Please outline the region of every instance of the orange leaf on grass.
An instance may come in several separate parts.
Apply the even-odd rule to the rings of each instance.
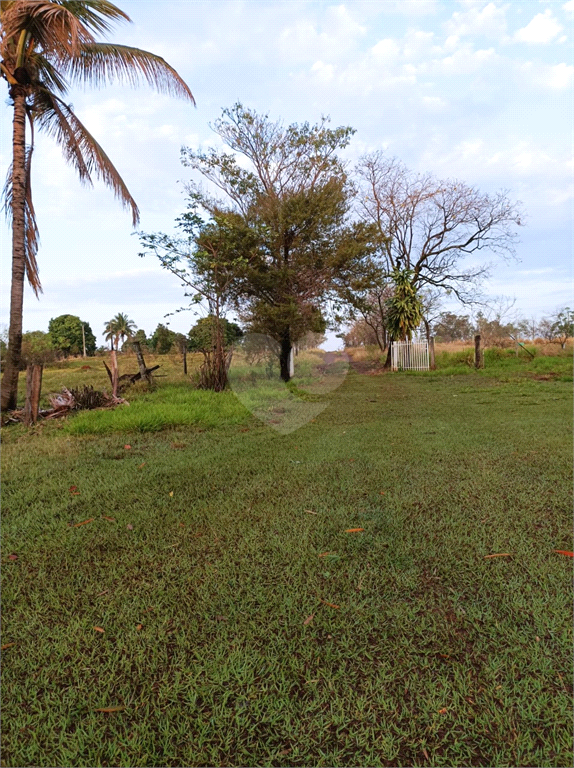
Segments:
[[[102,515],[102,518],[109,521],[114,522],[115,522],[115,518],[106,515]]]
[[[102,628],[98,626],[94,626],[93,629],[98,632],[103,633],[106,631]]]
[[[0,650],[4,650],[17,644],[15,642],[11,642],[9,643],[3,644],[0,648]]]
[[[114,706],[116,707],[112,707],[96,708],[94,711],[98,712],[109,713],[117,712],[125,710],[125,706]]]
[[[124,444],[124,449],[126,450],[130,450],[132,446],[128,444],[126,444],[125,446]]]
[[[319,598],[321,603],[325,604],[326,605],[335,609],[339,609],[340,607],[340,606],[324,600],[320,598]]]
[[[143,468],[146,464],[146,462],[142,462],[139,466],[138,464],[138,468]]]
[[[13,553],[9,555],[8,554],[8,559],[12,561],[14,561],[18,559],[18,555],[17,555]]]
[[[438,710],[439,715],[440,714],[446,714],[447,712],[447,708],[442,708]]]
[[[307,617],[303,623],[304,626],[306,626],[310,624],[313,621],[315,614],[311,614],[311,615]]]
[[[325,557],[333,553],[329,552],[323,552],[318,555],[319,558]]]
[[[492,554],[484,556],[484,559],[488,559],[492,558],[501,557],[512,556],[512,553],[495,553],[497,554]]]
[[[554,550],[556,553],[571,557],[574,557],[574,552],[561,550]]]
[[[357,528],[346,529],[345,532],[351,533],[352,532],[361,532],[365,530],[364,528],[359,528],[361,527]]]
[[[136,627],[136,631],[137,629],[138,631],[142,629],[143,627],[143,625],[142,624],[138,624]]]
[[[94,519],[95,518],[91,518],[73,525],[72,527],[79,527],[92,522]]]

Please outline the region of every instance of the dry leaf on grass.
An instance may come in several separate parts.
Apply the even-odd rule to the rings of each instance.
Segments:
[[[10,647],[15,646],[16,644],[15,642],[11,642],[9,643],[3,644],[0,648],[1,651],[5,650]]]
[[[105,631],[102,627],[96,626],[94,626],[93,629],[98,632],[100,633],[104,633]]]
[[[574,552],[562,550],[554,550],[556,553],[571,557],[574,557]]]
[[[422,750],[422,752],[426,760],[429,760],[429,756],[427,751],[424,747]]]
[[[365,530],[364,528],[353,528],[349,529],[347,529],[344,531],[350,533],[357,532],[361,532]]]
[[[492,554],[484,556],[484,559],[488,559],[500,557],[512,556],[512,553],[495,553],[497,554]]]
[[[305,510],[307,514],[317,515],[317,512],[310,510]]]
[[[87,524],[92,522],[94,519],[95,518],[91,518],[73,525],[72,527],[79,527]]]
[[[315,614],[312,614],[306,618],[303,623],[304,626],[306,626],[310,624],[313,621]]]
[[[136,631],[137,629],[138,631],[142,629],[143,627],[143,625],[142,624],[138,624],[136,627]]]
[[[96,708],[94,711],[98,712],[109,713],[117,712],[125,710],[125,706],[116,706],[114,707],[110,707]]]
[[[115,522],[115,518],[106,515],[102,515],[102,518],[109,521],[114,522]]]
[[[133,525],[131,524],[127,524],[126,528],[129,530],[133,530]]]
[[[173,491],[170,491],[169,494],[170,497],[173,497],[174,493]]]
[[[9,560],[14,561],[18,559],[18,555],[11,553],[8,557]]]
[[[447,708],[442,708],[438,710],[439,715],[440,714],[444,714],[443,715],[447,713]]]
[[[142,462],[139,466],[138,464],[138,469],[139,469],[143,468],[146,464],[146,462]]]
[[[132,446],[128,444],[126,444],[125,446],[124,444],[124,449],[126,450],[130,450]]]
[[[323,552],[318,555],[319,558],[322,558],[327,556],[333,553],[329,552]]]
[[[335,609],[339,609],[340,607],[340,606],[324,600],[320,598],[319,598],[321,603],[322,603],[330,607]]]

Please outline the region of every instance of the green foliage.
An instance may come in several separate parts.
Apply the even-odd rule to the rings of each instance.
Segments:
[[[206,317],[200,318],[190,331],[188,335],[189,343],[189,350],[194,351],[212,350],[215,346],[216,327],[217,319],[213,314]],[[219,318],[224,346],[229,346],[233,344],[243,336],[243,332],[239,325],[229,321],[225,318]]]
[[[468,341],[474,336],[474,329],[472,324],[468,315],[459,315],[449,312],[445,312],[440,315],[438,319],[434,324],[433,329],[436,342]]]
[[[176,333],[162,324],[158,324],[148,343],[149,348],[157,354],[165,354],[169,353],[176,339]]]
[[[83,348],[82,325],[84,326],[86,349],[87,355],[94,355],[96,347],[96,339],[89,324],[81,320],[76,316],[65,314],[50,320],[48,333],[50,337],[53,348],[57,351],[62,353],[66,356],[79,354],[83,353]]]
[[[136,328],[135,323],[124,313],[118,313],[117,315],[105,324],[105,339],[108,341],[115,342],[115,348],[119,349],[120,342],[131,337]]]
[[[122,347],[122,351],[128,351],[132,349],[131,341],[139,342],[142,349],[142,351],[146,351],[148,347],[149,343],[145,331],[142,329],[138,329],[131,337],[128,341],[126,341]]]
[[[564,349],[567,340],[574,336],[574,311],[567,307],[558,312],[555,317],[556,318],[551,327],[552,333]]]
[[[23,369],[29,364],[46,364],[54,361],[56,355],[50,334],[40,331],[24,332],[22,339],[22,349],[21,368]]]
[[[410,339],[413,331],[420,325],[423,315],[423,308],[416,289],[413,283],[413,273],[410,269],[397,267],[393,270],[392,277],[394,288],[393,296],[387,300],[387,328],[392,340],[401,340]]]

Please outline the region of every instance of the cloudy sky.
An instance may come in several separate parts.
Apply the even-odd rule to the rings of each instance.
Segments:
[[[346,156],[352,161],[368,150],[382,149],[416,171],[459,179],[488,193],[506,188],[512,200],[521,200],[527,215],[517,252],[518,262],[499,263],[487,287],[490,295],[516,298],[515,311],[524,316],[542,316],[572,301],[572,64],[574,2],[539,0],[351,0],[341,3],[318,0],[117,0],[134,22],[119,26],[110,39],[161,54],[189,84],[198,108],[143,87],[136,90],[115,85],[100,89],[73,90],[69,98],[78,116],[105,148],[140,207],[142,231],[172,231],[174,219],[184,208],[182,181],[190,180],[190,171],[180,164],[180,147],[204,148],[215,143],[209,124],[236,101],[284,122],[316,121],[329,114],[333,125],[352,125],[357,131]],[[77,314],[89,323],[101,342],[104,322],[121,310],[149,334],[166,315],[184,303],[178,279],[162,271],[152,257],[138,258],[139,244],[128,215],[104,186],[83,188],[51,139],[37,136],[32,186],[41,236],[39,263],[44,292],[38,301],[29,290],[25,297],[24,330],[47,330],[49,319],[63,313]],[[10,273],[10,232],[4,224],[1,232],[3,251],[0,324],[8,321]],[[3,172],[10,162],[11,111],[6,103],[1,115]],[[174,330],[187,332],[195,320],[190,312],[167,319]]]

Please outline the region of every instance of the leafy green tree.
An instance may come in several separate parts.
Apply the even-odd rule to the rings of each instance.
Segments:
[[[168,354],[170,351],[176,340],[176,333],[162,324],[159,324],[149,340],[149,347],[157,354]]]
[[[83,350],[83,342],[82,327],[83,325],[85,335],[86,351],[88,355],[94,355],[96,347],[96,339],[89,324],[81,320],[76,316],[66,314],[50,320],[48,332],[54,349],[62,353],[66,356],[80,354]]]
[[[217,318],[211,314],[206,317],[200,318],[190,331],[188,335],[190,351],[202,351],[214,348],[214,341],[216,334],[216,328]],[[229,321],[225,318],[220,318],[219,323],[221,324],[223,337],[225,346],[229,346],[238,340],[243,336],[243,331],[237,324]]]
[[[132,333],[131,337],[124,343],[122,347],[122,351],[127,350],[132,350],[131,342],[139,342],[142,349],[144,352],[148,347],[149,342],[145,332],[143,329],[139,329],[134,333]]]
[[[440,342],[466,341],[472,338],[474,334],[474,328],[468,315],[459,315],[449,312],[442,312],[435,323],[433,328],[436,339]]]
[[[1,74],[7,82],[14,112],[13,125],[12,162],[6,185],[6,208],[12,220],[12,274],[8,357],[3,380],[1,404],[2,410],[16,407],[19,363],[21,352],[24,280],[25,274],[36,294],[41,290],[37,262],[38,235],[30,184],[34,129],[46,132],[61,146],[64,156],[77,170],[81,181],[92,184],[92,174],[104,181],[131,212],[134,226],[139,218],[138,209],[124,182],[104,151],[78,118],[65,98],[70,85],[80,83],[100,86],[115,79],[134,85],[142,79],[162,92],[170,93],[195,102],[188,86],[161,57],[136,48],[96,41],[94,34],[108,34],[114,21],[131,19],[108,0],[1,0],[2,31],[0,42]],[[26,121],[30,123],[31,145],[26,145]]]
[[[395,287],[392,297],[387,300],[387,327],[391,342],[412,338],[412,332],[420,325],[423,318],[423,307],[412,280],[412,271],[407,268],[401,268],[400,264],[392,271],[392,279]],[[390,348],[385,366],[391,365],[391,351]]]
[[[334,297],[337,280],[346,272],[360,269],[370,245],[375,228],[351,220],[353,189],[337,153],[348,145],[354,130],[349,127],[329,128],[327,117],[317,125],[293,124],[286,127],[238,104],[223,111],[223,117],[214,123],[214,129],[233,154],[211,148],[207,153],[184,149],[182,153],[183,164],[198,171],[225,194],[224,201],[211,198],[197,184],[188,184],[187,189],[193,202],[214,219],[215,226],[225,231],[230,252],[240,256],[230,288],[235,309],[248,330],[268,334],[279,343],[281,378],[289,380],[289,358],[293,345],[309,331],[324,332],[330,299]]]
[[[42,331],[32,331],[23,334],[22,347],[21,369],[24,370],[28,364],[46,364],[54,361],[56,356],[56,352],[53,346],[50,334]]]
[[[556,313],[551,328],[554,338],[561,344],[561,348],[564,349],[568,339],[574,337],[574,311],[567,306]]]

